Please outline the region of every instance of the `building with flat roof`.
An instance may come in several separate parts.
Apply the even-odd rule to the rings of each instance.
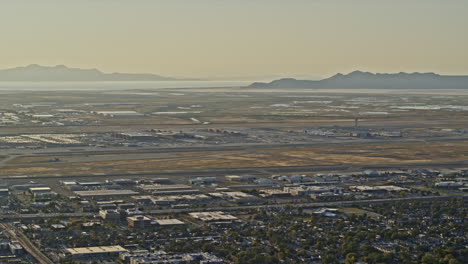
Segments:
[[[204,222],[231,222],[238,221],[238,218],[234,216],[223,213],[225,212],[219,211],[215,211],[217,212],[195,212],[189,213],[190,216],[196,219],[200,220]]]
[[[33,196],[36,201],[42,200],[46,200],[51,199],[57,197],[57,193],[53,192],[50,187],[33,187],[29,188],[29,191]]]
[[[177,219],[155,219],[154,222],[156,225],[163,226],[174,226],[185,225],[185,223]]]
[[[99,213],[99,215],[102,219],[110,221],[116,221],[120,220],[121,214],[118,210],[100,210]]]
[[[148,217],[140,215],[136,215],[128,217],[127,216],[128,227],[133,228],[146,228],[150,226],[151,224],[151,219]]]
[[[143,117],[144,115],[144,114],[136,112],[137,111],[97,111],[96,114],[113,117]]]
[[[49,187],[31,187],[30,189],[29,187],[29,192],[33,194],[44,193],[46,193],[51,192],[51,188]]]
[[[10,241],[12,242],[8,243],[8,248],[9,246],[10,252],[14,255],[20,255],[24,253],[24,250],[20,243],[17,241]]]
[[[64,251],[65,256],[73,260],[96,260],[113,259],[118,257],[122,253],[128,252],[124,247],[118,246],[107,246],[93,247],[71,248],[66,248]]]
[[[9,189],[7,188],[1,188],[0,191],[0,197],[8,197],[9,195]]]
[[[121,196],[132,196],[137,195],[140,193],[130,190],[122,189],[124,190],[98,190],[78,191],[74,191],[75,194],[80,197],[85,198],[89,197],[96,198],[112,197]]]

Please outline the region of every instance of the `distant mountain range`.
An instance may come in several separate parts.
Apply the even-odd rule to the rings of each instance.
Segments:
[[[52,67],[33,64],[26,66],[0,70],[0,81],[162,81],[183,80],[185,79],[178,79],[152,74],[140,74],[118,73],[104,73],[96,69],[89,69],[69,68],[63,65],[52,66]]]
[[[252,88],[280,88],[284,89],[291,88],[304,88],[327,89],[371,89],[375,88],[380,89],[464,89],[468,89],[468,76],[456,76],[440,75],[433,73],[413,73],[377,74],[366,72],[356,71],[345,75],[341,74],[337,74],[329,78],[321,80],[299,80],[291,78],[278,79],[268,83],[255,82],[247,87]]]

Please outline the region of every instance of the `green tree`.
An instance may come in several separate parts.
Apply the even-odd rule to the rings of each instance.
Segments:
[[[426,253],[421,259],[421,263],[426,264],[437,264],[437,261],[433,255],[429,253]]]
[[[355,253],[348,253],[346,256],[345,260],[345,264],[353,264],[355,263],[357,258],[357,254]]]

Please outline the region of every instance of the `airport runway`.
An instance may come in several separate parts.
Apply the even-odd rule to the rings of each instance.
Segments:
[[[262,167],[229,168],[215,169],[184,170],[174,171],[160,171],[129,173],[106,173],[86,174],[64,175],[50,175],[32,176],[22,175],[18,176],[6,175],[0,175],[0,180],[25,180],[48,179],[65,179],[96,178],[104,179],[117,178],[153,177],[196,177],[206,176],[217,177],[222,177],[233,174],[248,174],[269,176],[274,174],[289,173],[307,173],[330,172],[338,171],[343,172],[356,172],[369,169],[380,170],[392,170],[418,168],[468,168],[468,160],[460,161],[437,163],[414,163],[392,164],[362,165],[325,165],[303,166],[284,166]]]
[[[459,136],[457,137],[445,137],[441,138],[437,137],[419,138],[367,139],[356,138],[338,139],[331,138],[315,139],[317,141],[303,143],[271,144],[259,143],[232,145],[213,145],[197,146],[165,147],[161,148],[155,147],[133,147],[135,148],[123,147],[95,148],[86,147],[66,148],[32,149],[2,149],[3,155],[17,155],[23,157],[35,156],[90,155],[134,154],[151,153],[187,152],[204,151],[227,151],[254,150],[258,148],[283,148],[306,147],[316,147],[336,145],[341,145],[345,146],[367,144],[384,144],[407,143],[436,142],[468,141],[468,136]]]

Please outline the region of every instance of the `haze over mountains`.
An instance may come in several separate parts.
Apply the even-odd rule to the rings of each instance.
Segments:
[[[291,78],[286,78],[275,80],[271,82],[255,82],[248,86],[250,88],[267,88],[274,89],[279,88],[286,89],[290,88],[335,89],[468,89],[468,76],[461,76],[441,75],[433,73],[397,73],[393,74],[381,73],[375,73],[355,71],[348,74],[343,74],[339,73],[329,78],[318,80],[302,80]],[[48,82],[87,81],[165,81],[190,80],[167,77],[155,74],[107,73],[102,72],[96,69],[90,69],[70,68],[63,65],[51,66],[43,66],[35,64],[26,66],[0,70],[0,81]]]
[[[468,76],[456,76],[440,75],[433,73],[405,73],[387,74],[363,72],[359,71],[355,71],[346,75],[340,73],[328,78],[321,80],[299,80],[291,78],[278,79],[268,83],[257,82],[250,85],[249,88],[306,88],[329,89],[464,89],[468,89]]]
[[[140,74],[118,73],[104,73],[96,69],[89,69],[69,68],[63,65],[51,66],[52,67],[34,64],[26,66],[0,70],[0,81],[69,81],[161,81],[184,80],[174,78],[166,77],[154,74]]]

